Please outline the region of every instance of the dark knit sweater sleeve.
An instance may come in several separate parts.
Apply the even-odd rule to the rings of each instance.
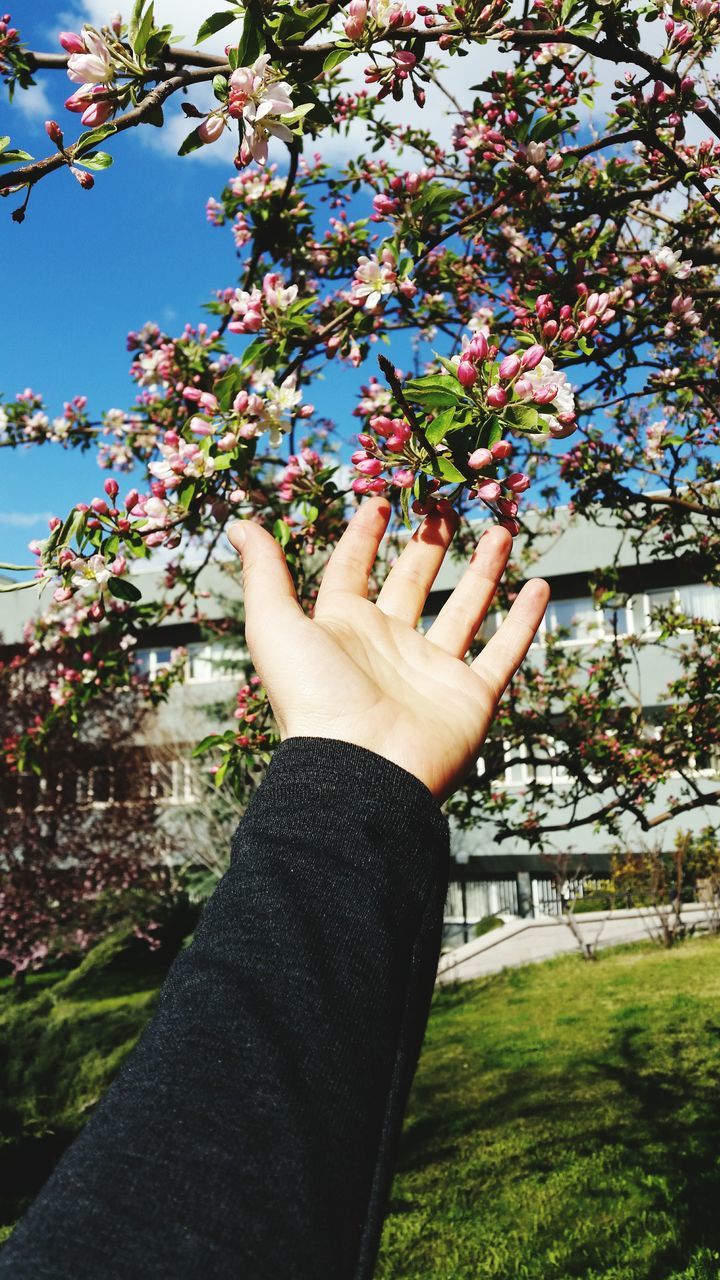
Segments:
[[[409,773],[367,750],[332,740],[295,738],[281,744],[235,836],[231,865],[204,912],[191,946],[176,959],[164,986],[156,1015],[105,1097],[0,1255],[1,1280],[178,1280],[246,1277],[250,1280],[339,1280],[372,1276],[405,1103],[426,1025],[439,949],[448,860],[448,826],[430,792]]]

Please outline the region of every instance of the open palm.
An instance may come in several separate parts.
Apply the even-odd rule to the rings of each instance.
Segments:
[[[447,797],[475,762],[502,693],[527,652],[547,604],[550,589],[540,579],[526,583],[501,627],[471,665],[464,659],[492,600],[510,552],[511,535],[497,526],[482,537],[465,574],[425,635],[415,629],[456,527],[456,516],[429,516],[423,521],[388,574],[375,604],[368,601],[368,581],[391,511],[386,499],[372,499],[364,503],[348,525],[326,567],[312,620],[302,612],[281,548],[268,532],[249,522],[238,522],[229,531],[230,540],[243,557],[247,642],[257,671],[266,687],[282,737],[324,737],[353,743],[387,758],[419,778],[440,800]]]

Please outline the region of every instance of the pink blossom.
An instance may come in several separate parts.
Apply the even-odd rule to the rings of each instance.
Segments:
[[[485,448],[478,448],[469,455],[468,462],[468,467],[473,470],[481,470],[491,465],[493,461],[493,455],[489,449]]]
[[[469,361],[461,360],[457,368],[457,379],[464,388],[469,388],[473,386],[479,377],[476,369]]]
[[[100,36],[90,28],[85,27],[82,32],[85,52],[72,53],[68,60],[67,74],[71,81],[80,84],[107,84],[114,79],[114,70],[109,49]]]
[[[530,479],[524,472],[516,472],[507,477],[504,482],[506,488],[510,489],[514,493],[521,493],[527,490],[530,486]]]
[[[500,484],[496,481],[491,479],[485,481],[478,485],[476,492],[478,497],[482,500],[488,502],[494,502],[500,496],[501,490]]]
[[[225,129],[225,121],[222,115],[216,114],[211,114],[203,121],[198,130],[198,135],[204,144],[211,144],[219,140]]]
[[[502,408],[507,403],[508,397],[508,393],[504,388],[494,385],[489,388],[486,396],[488,405],[492,408]]]

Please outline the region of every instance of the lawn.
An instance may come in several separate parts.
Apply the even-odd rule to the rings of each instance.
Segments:
[[[605,953],[595,965],[570,957],[437,993],[408,1114],[401,1157],[378,1270],[380,1280],[483,1280],[486,1276],[506,1280],[706,1280],[720,1276],[720,942],[698,939],[667,953],[645,945]],[[7,1229],[104,1089],[152,1010],[160,972],[100,951],[80,971],[31,986],[26,1001],[17,1006],[7,986],[0,986],[0,1185],[0,1221]]]

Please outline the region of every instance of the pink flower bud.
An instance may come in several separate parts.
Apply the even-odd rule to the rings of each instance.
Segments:
[[[499,377],[504,380],[509,380],[513,378],[519,373],[521,366],[520,358],[515,354],[510,354],[503,359],[499,367]]]
[[[358,436],[358,440],[364,449],[371,449],[375,447],[377,442],[374,437],[366,433],[360,433]]]
[[[410,488],[413,486],[415,477],[413,472],[407,469],[399,469],[392,474],[392,480],[395,485],[400,488]]]
[[[487,394],[487,403],[492,408],[500,408],[504,407],[508,399],[507,391],[496,385],[489,388]]]
[[[493,456],[490,450],[486,448],[478,448],[469,455],[468,462],[468,467],[473,470],[481,470],[491,465],[493,461]]]
[[[137,490],[132,489],[127,495],[125,501],[125,506],[127,511],[132,511],[135,506],[137,505],[140,500],[140,496]]]
[[[500,526],[508,530],[514,539],[520,532],[520,526],[516,519],[508,518],[504,518],[499,521]]]
[[[521,493],[527,490],[530,486],[530,478],[524,473],[520,472],[516,472],[507,477],[504,483],[506,488],[510,489],[514,493]]]
[[[502,497],[497,500],[497,506],[502,515],[510,517],[515,517],[518,510],[518,502]]]
[[[365,460],[368,456],[364,449],[362,449],[354,452],[351,456],[351,461],[354,466],[359,462]]]
[[[362,494],[368,493],[370,481],[367,478],[359,477],[352,481],[352,488],[355,493]]]
[[[104,124],[113,113],[113,105],[108,101],[92,102],[83,112],[81,116],[81,122],[84,126],[93,128]]]
[[[68,587],[58,587],[53,593],[53,600],[57,603],[61,604],[66,602],[72,598],[73,594],[73,590]]]
[[[386,481],[382,478],[379,477],[374,479],[369,480],[367,486],[367,491],[373,493],[380,494],[384,492],[386,487]]]
[[[91,502],[90,507],[96,514],[101,515],[107,514],[109,509],[105,500],[100,498],[94,498]]]
[[[107,479],[104,485],[104,489],[107,495],[113,500],[117,495],[119,490],[119,486],[116,480],[112,479]]]
[[[543,325],[543,336],[551,340],[555,338],[558,332],[558,324],[554,319],[549,319]]]
[[[234,413],[240,416],[247,410],[249,400],[248,392],[243,390],[238,393],[233,402],[232,408]]]
[[[360,471],[363,475],[375,477],[379,475],[383,469],[383,464],[381,460],[377,458],[364,458],[355,464],[358,471]]]
[[[556,172],[564,165],[563,157],[558,153],[554,153],[547,159],[547,168],[550,173]]]
[[[487,358],[488,350],[488,343],[485,335],[479,332],[473,337],[468,346],[467,353],[473,361],[481,361]]]
[[[45,122],[45,131],[52,142],[59,148],[63,147],[64,136],[62,130],[57,122],[51,120]]]
[[[457,367],[457,379],[464,388],[470,388],[475,384],[478,378],[478,372],[469,361],[462,359]]]
[[[85,45],[81,36],[73,32],[63,31],[59,33],[59,42],[68,54],[81,54],[85,53]]]
[[[547,384],[547,385],[537,388],[534,394],[533,399],[536,404],[545,405],[549,404],[556,399],[558,391],[557,385],[553,384]]]
[[[224,131],[225,125],[224,118],[220,115],[214,114],[207,117],[200,126],[198,130],[198,135],[204,144],[211,144],[218,141]]]
[[[500,484],[494,480],[487,480],[480,484],[476,490],[478,498],[487,502],[494,502],[500,496],[501,490]]]
[[[524,371],[531,371],[538,366],[545,355],[545,350],[540,344],[533,344],[524,352],[521,358],[522,367]]]
[[[511,456],[513,452],[513,446],[508,440],[499,440],[492,445],[490,449],[492,456],[495,460],[504,460]]]

